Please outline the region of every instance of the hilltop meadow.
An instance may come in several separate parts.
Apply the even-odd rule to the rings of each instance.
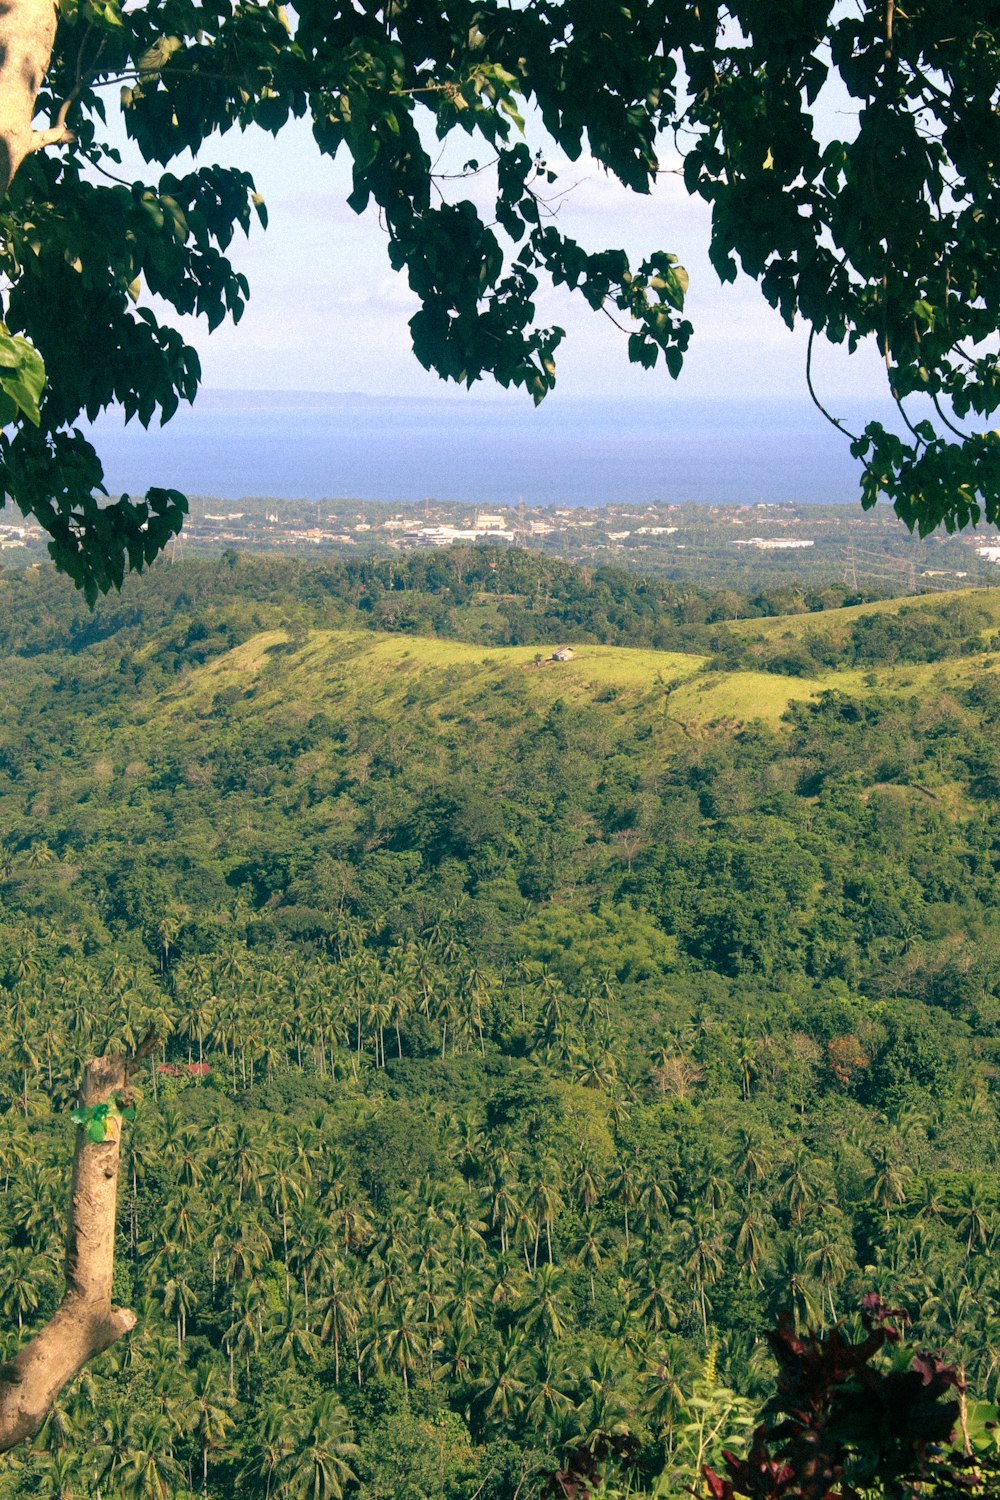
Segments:
[[[490,549],[312,567],[233,555],[157,568],[92,613],[46,568],[0,574],[6,710],[0,728],[0,1008],[9,1044],[0,1063],[0,1294],[7,1356],[49,1315],[60,1293],[72,1104],[82,1058],[134,1045],[153,1022],[161,1038],[125,1136],[115,1297],[140,1312],[135,1334],[92,1363],[60,1399],[36,1440],[0,1467],[0,1496],[333,1496],[507,1500],[545,1494],[682,1496],[725,1446],[740,1448],[774,1379],[762,1334],[786,1308],[796,1327],[830,1328],[873,1290],[910,1314],[912,1341],[941,1350],[966,1371],[973,1435],[1000,1392],[998,1081],[1000,1054],[1000,589],[882,602],[783,587],[747,597]]]

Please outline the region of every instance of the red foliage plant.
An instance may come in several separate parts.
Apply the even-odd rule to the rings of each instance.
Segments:
[[[1000,1495],[996,1460],[950,1451],[963,1388],[959,1372],[933,1354],[918,1353],[901,1365],[899,1357],[887,1367],[872,1363],[884,1346],[900,1344],[898,1324],[906,1317],[900,1310],[887,1308],[874,1292],[863,1299],[862,1316],[865,1337],[852,1343],[838,1325],[825,1334],[796,1335],[786,1315],[767,1337],[778,1364],[776,1392],[765,1406],[745,1460],[725,1452],[726,1477],[706,1467],[703,1472],[712,1500],[860,1500],[863,1493],[891,1500],[952,1499],[996,1500]]]

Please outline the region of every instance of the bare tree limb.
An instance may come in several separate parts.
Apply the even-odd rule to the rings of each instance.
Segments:
[[[5,195],[20,165],[28,154],[39,147],[73,139],[62,118],[49,130],[35,131],[32,126],[37,96],[50,62],[56,31],[57,16],[54,0],[0,0],[0,199]]]
[[[105,1118],[105,1138],[97,1143],[89,1137],[85,1123],[78,1126],[75,1145],[65,1267],[65,1292],[51,1320],[8,1362],[0,1366],[0,1454],[36,1432],[58,1394],[90,1358],[104,1350],[135,1326],[135,1313],[112,1304],[121,1117],[112,1109]],[[110,1104],[127,1088],[128,1081],[156,1045],[156,1032],[151,1030],[133,1056],[111,1055],[91,1060],[85,1067],[79,1102],[85,1107]]]

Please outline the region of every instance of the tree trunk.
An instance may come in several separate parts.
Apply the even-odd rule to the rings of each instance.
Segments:
[[[5,195],[19,167],[27,155],[41,146],[71,141],[74,137],[65,127],[65,105],[50,130],[35,130],[32,125],[37,95],[49,65],[56,32],[57,13],[53,0],[8,0],[0,6],[0,199]]]
[[[111,1303],[113,1275],[120,1137],[120,1119],[113,1114],[107,1117],[105,1139],[99,1143],[89,1140],[85,1124],[77,1127],[68,1222],[64,1297],[51,1319],[11,1360],[0,1366],[0,1453],[36,1433],[57,1395],[89,1360],[135,1326],[135,1314]],[[127,1086],[128,1079],[155,1044],[155,1034],[146,1039],[133,1059],[114,1055],[92,1060],[86,1066],[79,1101],[85,1106],[108,1103]]]

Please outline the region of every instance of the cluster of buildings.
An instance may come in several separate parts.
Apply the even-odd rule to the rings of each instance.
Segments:
[[[930,587],[964,586],[967,578],[987,583],[1000,560],[1000,530],[994,528],[915,539],[886,506],[867,513],[856,506],[800,506],[790,502],[762,502],[748,506],[643,502],[541,507],[498,503],[482,510],[465,502],[430,499],[412,504],[351,499],[311,501],[258,497],[229,501],[215,497],[193,497],[184,530],[167,548],[167,559],[178,560],[188,551],[211,555],[224,549],[346,556],[498,543],[540,550],[568,561],[629,565],[717,582],[731,577],[744,585],[751,569],[772,576],[843,577],[845,584],[914,592]],[[7,565],[21,566],[45,559],[48,539],[36,522],[11,509],[0,523],[0,553]]]
[[[27,547],[30,541],[41,541],[43,536],[41,527],[35,523],[24,522],[16,524],[0,524],[0,551],[5,551]]]
[[[384,523],[384,529],[403,543],[444,547],[463,542],[477,542],[514,541],[519,533],[508,524],[503,515],[490,513],[478,513],[471,527],[447,524],[416,526],[400,518],[394,518]]]

